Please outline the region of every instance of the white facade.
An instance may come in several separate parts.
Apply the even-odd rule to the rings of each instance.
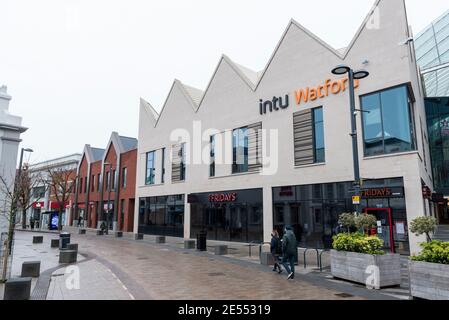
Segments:
[[[22,118],[17,116],[11,115],[9,112],[9,104],[11,97],[7,92],[7,86],[1,86],[0,89],[0,174],[6,181],[8,185],[8,189],[12,190],[15,177],[18,149],[19,143],[21,142],[20,138],[20,134],[26,131],[27,128],[22,127]],[[10,201],[6,201],[4,195],[0,193],[0,233],[7,231],[7,220],[4,215],[8,210],[7,206]]]
[[[52,202],[50,196],[50,190],[44,181],[48,178],[48,170],[64,170],[62,171],[76,170],[81,158],[81,154],[73,154],[49,160],[29,165],[29,173],[31,177],[38,179],[39,183],[35,185],[32,191],[31,199],[30,199],[33,204],[27,211],[27,218],[26,216],[27,225],[29,225],[31,215],[35,213],[39,214],[39,228],[45,229],[48,223],[49,215],[42,215],[42,213],[52,211]],[[63,217],[63,225],[69,225],[72,204],[71,202],[65,210]],[[41,195],[40,193],[38,189],[42,190]]]
[[[404,84],[408,85],[414,97],[413,112],[416,137],[416,151],[365,157],[361,118],[357,116],[359,158],[361,178],[369,179],[403,178],[408,222],[418,216],[429,214],[429,204],[422,198],[422,182],[432,187],[429,153],[427,142],[422,140],[421,130],[426,133],[426,121],[422,91],[414,55],[413,43],[405,41],[411,36],[403,0],[379,0],[374,6],[349,45],[343,51],[334,49],[293,20],[289,24],[265,69],[260,72],[253,72],[234,63],[226,56],[222,57],[207,88],[202,92],[184,85],[178,79],[174,82],[160,115],[145,101],[141,100],[140,112],[135,219],[134,233],[139,231],[139,198],[163,195],[185,194],[184,225],[184,238],[190,238],[190,206],[187,202],[187,194],[259,188],[263,188],[263,240],[269,241],[273,223],[272,187],[304,185],[322,183],[353,181],[352,141],[349,135],[351,129],[348,90],[298,105],[295,100],[295,90],[323,85],[328,78],[334,81],[344,78],[330,74],[335,65],[346,64],[355,69],[363,68],[370,72],[370,77],[361,80],[356,92],[357,109],[361,109],[359,96]],[[203,140],[195,134],[213,128],[223,137],[232,134],[230,130],[262,121],[262,128],[269,131],[268,136],[261,138],[271,146],[264,146],[264,160],[278,158],[278,164],[274,174],[268,172],[232,174],[232,164],[216,165],[216,177],[209,177],[209,163],[187,164],[185,182],[172,182],[170,156],[177,137],[183,130],[189,134],[189,138],[181,138],[187,145],[187,158],[194,162],[194,158],[200,155],[192,149],[199,145],[208,154],[210,132],[205,134]],[[325,151],[326,159],[324,163],[295,167],[293,115],[296,111],[323,106]],[[259,102],[289,95],[289,107],[261,115],[259,111]],[[155,185],[145,185],[146,152],[156,151],[155,164]],[[417,252],[422,239],[409,234],[411,252]],[[166,150],[164,183],[161,183],[161,148]],[[232,150],[232,141],[225,142],[225,150]],[[278,136],[269,138],[270,130]]]

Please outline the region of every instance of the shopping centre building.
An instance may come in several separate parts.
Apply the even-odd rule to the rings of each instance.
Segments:
[[[436,217],[440,224],[435,237],[443,239],[449,237],[449,125],[449,11],[448,11],[438,18],[416,36],[415,43],[416,53],[418,65],[421,69],[424,87],[428,130],[432,163],[435,193],[433,199],[437,207]]]
[[[339,213],[356,211],[374,213],[379,219],[378,235],[385,240],[385,247],[404,254],[416,252],[424,239],[409,232],[408,225],[415,217],[433,214],[434,205],[423,189],[432,192],[433,185],[423,92],[403,0],[379,0],[373,7],[347,47],[339,50],[334,49],[295,21],[289,23],[264,70],[255,72],[237,64],[223,55],[207,87],[203,92],[175,80],[160,114],[147,102],[141,99],[137,159],[136,201],[134,223],[134,232],[192,238],[201,230],[206,230],[208,239],[241,242],[268,242],[273,229],[292,225],[301,246],[327,248],[337,230]],[[354,198],[354,167],[350,108],[349,81],[346,75],[335,75],[330,71],[341,64],[369,71],[369,76],[355,82],[357,142],[361,184],[361,199]]]

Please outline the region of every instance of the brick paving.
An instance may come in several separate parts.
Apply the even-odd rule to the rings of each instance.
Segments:
[[[46,298],[56,300],[90,299],[95,300],[110,299],[114,300],[137,299],[163,299],[174,300],[178,299],[201,300],[217,299],[221,300],[240,299],[327,300],[370,299],[388,299],[390,298],[375,291],[327,279],[323,274],[316,274],[299,266],[296,278],[292,281],[286,280],[286,274],[279,275],[272,272],[270,267],[262,266],[257,261],[236,255],[216,256],[208,252],[199,252],[195,250],[182,249],[182,239],[169,240],[167,244],[155,244],[153,240],[136,241],[126,238],[118,239],[111,236],[79,235],[72,232],[72,243],[78,243],[81,256],[77,265],[80,273],[80,288],[69,290],[66,285],[67,276],[64,265],[56,271],[55,267],[58,250],[48,248],[50,239],[56,235],[44,235],[44,245],[30,245],[33,233],[18,232],[20,247],[24,246],[28,252],[34,251],[33,260],[40,255],[45,258],[45,268],[53,273]],[[27,255],[18,248],[17,253],[21,253],[23,259],[29,259]]]

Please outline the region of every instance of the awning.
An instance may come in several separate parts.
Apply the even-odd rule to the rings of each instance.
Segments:
[[[59,203],[57,202],[52,202],[54,201],[50,202],[50,209],[59,209]],[[64,206],[64,208],[66,208],[68,204],[67,201]]]
[[[42,201],[38,202],[34,202],[33,201],[32,208],[44,208],[44,202]]]

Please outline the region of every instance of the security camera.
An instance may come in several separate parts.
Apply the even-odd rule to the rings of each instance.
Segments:
[[[399,45],[406,45],[411,42],[415,40],[414,39],[413,37],[410,37],[408,38],[404,41],[400,42]]]

